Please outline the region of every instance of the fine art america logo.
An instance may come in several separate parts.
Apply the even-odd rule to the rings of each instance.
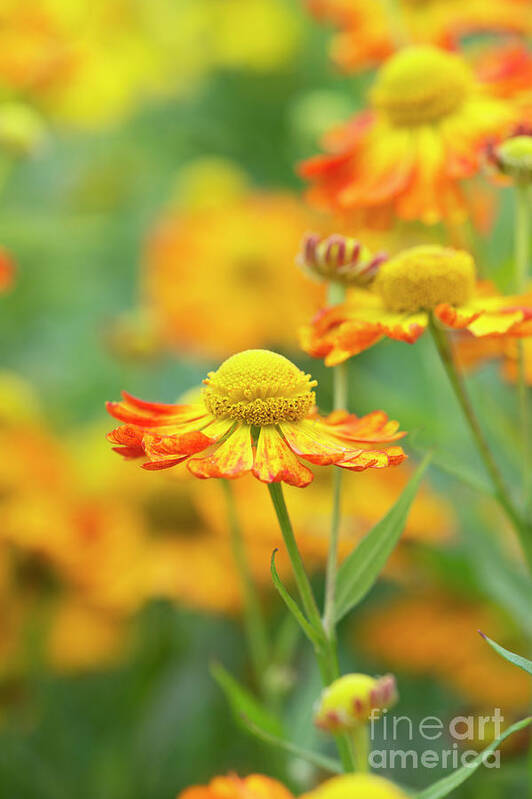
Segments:
[[[499,708],[495,708],[491,716],[457,716],[446,722],[434,716],[428,716],[419,721],[414,722],[409,717],[391,715],[386,711],[373,711],[370,717],[369,735],[373,742],[377,738],[385,748],[374,748],[369,757],[369,764],[374,769],[402,769],[433,768],[454,769],[464,766],[472,766],[484,748],[501,735],[501,727],[504,719]],[[500,751],[496,750],[481,757],[486,768],[500,768]],[[398,744],[415,741],[427,741],[427,747],[423,749],[398,748]],[[375,726],[378,722],[378,737]],[[480,750],[472,747],[480,745]]]

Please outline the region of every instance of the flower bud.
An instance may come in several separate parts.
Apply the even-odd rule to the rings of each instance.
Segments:
[[[328,780],[310,792],[304,795],[299,799],[407,799],[406,794],[399,788],[391,782],[383,777],[371,774],[345,774]]]
[[[338,679],[323,691],[315,712],[314,721],[319,728],[332,732],[345,731],[367,722],[373,712],[378,711],[391,707],[397,700],[397,694],[395,678],[391,675],[375,678],[362,674],[348,674]]]
[[[501,173],[511,178],[516,182],[527,184],[532,182],[532,129],[519,128],[514,135],[497,145],[490,148],[489,153],[489,159]]]
[[[41,148],[46,138],[45,124],[40,115],[30,106],[17,102],[6,102],[0,105],[0,147],[15,157],[31,156]]]
[[[317,234],[311,233],[305,235],[296,262],[304,271],[312,277],[320,280],[335,281],[345,285],[366,286],[372,282],[382,262],[387,259],[387,255],[383,253],[374,255],[366,246],[356,239],[335,234],[325,238]]]

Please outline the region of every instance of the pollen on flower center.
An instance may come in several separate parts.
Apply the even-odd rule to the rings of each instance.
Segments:
[[[458,108],[466,98],[473,84],[473,75],[468,65],[458,55],[427,45],[406,48],[391,58],[381,69],[376,79],[371,95],[373,106],[386,114],[392,123],[398,126],[414,126],[434,122],[450,114]]]
[[[297,421],[305,417],[315,402],[315,395],[312,388],[318,383],[299,369],[288,359],[274,352],[256,349],[245,351],[230,357],[214,372],[210,372],[204,382],[206,387],[203,392],[204,401],[209,411],[217,417],[233,419],[259,426],[273,424],[283,421]]]
[[[448,303],[455,306],[467,303],[473,294],[475,283],[475,268],[473,258],[465,251],[435,246],[418,246],[405,251],[383,264],[374,284],[387,309],[393,312],[415,312],[432,309],[441,303]]]

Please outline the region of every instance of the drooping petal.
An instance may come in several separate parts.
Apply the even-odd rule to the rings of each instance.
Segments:
[[[369,443],[392,442],[404,437],[406,433],[399,430],[399,423],[394,420],[390,420],[384,411],[374,411],[362,417],[358,417],[345,411],[336,411],[320,421],[321,427],[333,435],[346,442]]]
[[[462,329],[466,328],[473,322],[483,313],[482,309],[471,305],[455,307],[443,302],[434,309],[434,314],[437,319],[447,326],[456,329]]]
[[[519,310],[512,311],[508,310],[497,313],[486,313],[480,316],[466,327],[474,336],[481,337],[489,335],[503,335],[509,332],[515,326],[522,322],[524,317],[523,311]]]
[[[350,448],[348,443],[343,444],[314,420],[309,419],[294,423],[281,423],[280,428],[291,450],[296,454],[315,464],[322,465],[329,465],[347,456]]]
[[[401,447],[392,447],[387,450],[362,450],[354,457],[348,460],[337,462],[336,465],[351,471],[363,471],[369,468],[383,468],[398,465],[406,459],[406,455]]]
[[[251,428],[247,425],[240,425],[219,445],[215,448],[204,458],[195,458],[189,461],[188,468],[191,473],[200,478],[237,478],[247,473],[253,468],[253,452],[251,440]]]
[[[192,455],[204,450],[213,443],[213,439],[198,431],[194,431],[180,435],[163,436],[153,435],[145,435],[143,439],[144,450],[151,463],[161,464],[172,462],[171,465],[175,465],[176,462],[181,462]],[[148,468],[157,468],[152,465],[144,465]],[[162,465],[158,468],[166,468]]]
[[[273,426],[266,426],[261,428],[256,450],[253,468],[253,474],[260,480],[267,483],[282,482],[298,487],[303,487],[309,484],[313,479],[313,473],[300,462],[284,440],[278,430]]]

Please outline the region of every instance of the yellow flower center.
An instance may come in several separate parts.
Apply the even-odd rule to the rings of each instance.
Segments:
[[[406,794],[399,788],[384,778],[373,774],[345,774],[326,781],[310,792],[304,795],[299,799],[355,799],[359,797],[365,799],[406,799]]]
[[[434,122],[454,112],[465,100],[474,82],[473,75],[468,65],[460,56],[428,45],[406,48],[388,60],[378,73],[371,95],[373,106],[386,114],[393,124],[399,126],[415,126]]]
[[[315,402],[315,395],[312,389],[317,383],[285,357],[270,351],[257,349],[245,351],[230,357],[214,372],[210,372],[204,382],[206,386],[203,393],[204,401],[209,411],[218,418],[228,418],[259,426],[273,424],[283,421],[298,421],[305,417]]]
[[[441,303],[448,303],[456,306],[466,304],[473,295],[475,284],[475,268],[473,259],[466,251],[428,245],[415,247],[401,253],[382,265],[375,281],[375,288],[387,309],[393,312],[415,312],[432,309]]]

